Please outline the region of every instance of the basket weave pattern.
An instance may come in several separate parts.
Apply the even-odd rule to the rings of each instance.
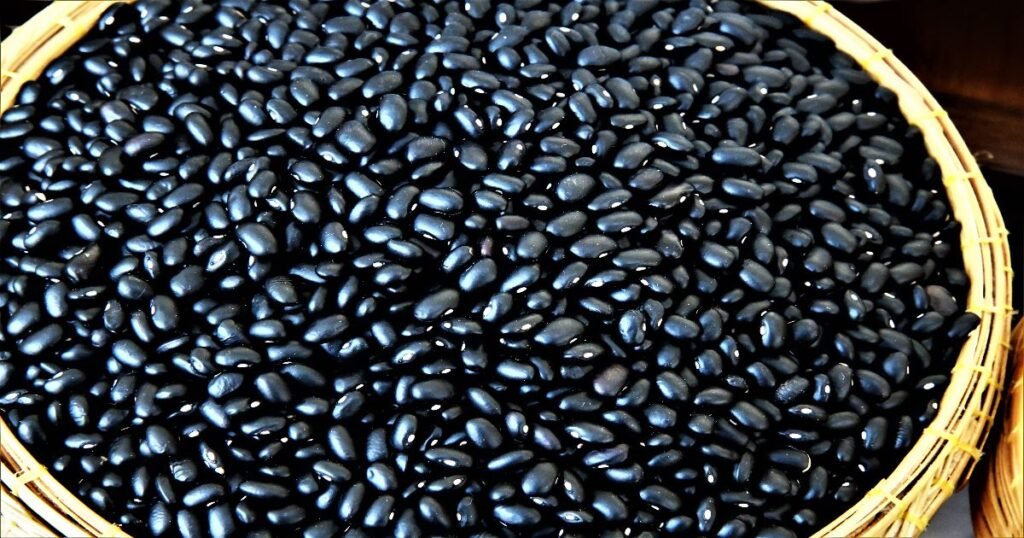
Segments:
[[[972,487],[972,498],[974,509],[974,527],[978,538],[1016,537],[1024,536],[1024,320],[1016,326],[1013,337],[1014,373],[1007,392],[999,439],[993,445],[993,451],[985,473]]]
[[[1010,272],[1007,232],[992,194],[972,156],[946,114],[917,78],[894,56],[861,28],[823,1],[758,0],[772,8],[793,14],[813,29],[831,38],[839,49],[856,59],[879,83],[896,93],[904,116],[921,130],[929,153],[940,164],[953,212],[963,226],[961,237],[966,272],[971,280],[967,309],[981,317],[981,323],[963,347],[937,415],[900,465],[846,512],[819,531],[816,536],[904,536],[920,534],[941,504],[963,485],[979,458],[1000,399],[1010,335]],[[5,422],[0,419],[0,536],[126,536],[119,528],[100,517],[57,482],[18,441]],[[37,78],[48,64],[84,35],[110,4],[110,0],[54,2],[4,41],[0,77],[0,113],[14,102],[21,84]]]

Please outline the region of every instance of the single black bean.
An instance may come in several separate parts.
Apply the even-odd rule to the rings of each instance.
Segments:
[[[740,167],[754,167],[760,165],[761,161],[761,156],[753,149],[742,147],[722,146],[714,149],[711,155],[712,160],[719,164]]]
[[[155,149],[159,147],[164,143],[165,139],[164,135],[157,133],[143,133],[126,140],[123,147],[126,155],[134,157],[149,157]]]
[[[239,226],[238,232],[237,232],[239,239],[249,252],[256,256],[265,256],[275,254],[278,250],[278,242],[270,231],[265,225],[257,223],[246,223]]]
[[[622,55],[619,51],[611,47],[600,45],[594,45],[581,50],[577,59],[580,66],[594,66],[601,67],[610,65],[616,63],[621,59]]]

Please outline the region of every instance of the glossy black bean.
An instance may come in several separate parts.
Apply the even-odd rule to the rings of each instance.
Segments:
[[[787,495],[792,487],[792,484],[785,474],[776,469],[769,469],[762,477],[758,485],[760,491],[768,495]]]
[[[339,144],[347,150],[353,153],[358,154],[369,152],[376,143],[376,137],[359,121],[352,120],[344,123],[337,133],[337,140]]]
[[[126,155],[133,157],[147,157],[151,156],[153,151],[164,143],[165,139],[164,135],[157,133],[143,133],[126,140],[123,147]]]
[[[760,328],[761,342],[764,347],[768,349],[779,349],[783,347],[787,340],[788,327],[784,318],[780,315],[774,312],[767,312],[762,318]]]
[[[750,288],[763,293],[769,293],[775,285],[775,281],[771,273],[762,265],[755,261],[747,260],[743,264],[739,274],[742,281]]]
[[[177,449],[177,442],[173,434],[163,426],[157,425],[153,425],[146,428],[146,445],[151,452],[155,454],[174,454]]]
[[[291,166],[290,171],[293,176],[301,182],[309,184],[316,184],[324,181],[324,175],[321,167],[313,162],[305,160],[301,160],[296,162]]]
[[[701,245],[701,254],[703,261],[713,268],[720,269],[728,269],[736,260],[736,255],[726,247],[716,243],[708,242]]]
[[[276,253],[278,249],[277,241],[272,232],[266,226],[256,223],[247,223],[238,227],[236,233],[243,246],[252,254],[256,256],[263,256],[272,255]]]
[[[623,57],[620,51],[608,46],[600,45],[593,45],[582,50],[579,54],[577,60],[580,66],[590,66],[601,67],[608,66],[617,62]]]
[[[768,428],[769,424],[769,419],[761,410],[748,402],[743,401],[736,404],[731,408],[730,413],[740,424],[756,430],[764,430]]]
[[[722,189],[729,195],[738,198],[756,200],[760,200],[764,195],[764,189],[755,183],[751,181],[742,180],[733,178],[727,178],[722,183]]]
[[[852,253],[856,250],[858,243],[856,238],[851,232],[835,222],[828,222],[822,228],[822,233],[825,243],[841,252]]]
[[[734,146],[721,146],[714,149],[711,154],[712,160],[716,163],[724,165],[740,167],[755,167],[760,165],[761,161],[761,156],[754,150],[749,148]]]
[[[541,345],[564,346],[570,343],[580,335],[583,331],[584,325],[576,319],[570,318],[558,318],[548,323],[534,336],[534,340]]]
[[[980,323],[980,319],[976,314],[968,312],[961,315],[955,319],[950,327],[947,331],[947,337],[955,339],[962,339],[972,332]]]

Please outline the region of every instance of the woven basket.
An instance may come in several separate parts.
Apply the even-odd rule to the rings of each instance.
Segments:
[[[1013,335],[1013,355],[1015,364],[1013,377],[1007,393],[999,438],[992,444],[993,452],[989,458],[986,473],[972,484],[972,503],[974,510],[974,527],[978,538],[1019,537],[1024,536],[1024,320],[1017,325]]]
[[[1010,334],[1010,284],[1009,251],[1002,217],[976,163],[944,111],[915,76],[872,37],[824,1],[759,0],[770,7],[793,14],[813,29],[833,39],[839,48],[853,57],[880,83],[897,94],[903,114],[920,129],[930,154],[940,163],[953,212],[963,226],[961,237],[965,267],[971,281],[967,308],[981,317],[981,323],[964,345],[935,419],[899,466],[850,509],[822,529],[816,536],[903,536],[920,534],[936,511],[966,480],[981,454],[1000,397]],[[119,528],[101,518],[56,481],[24,448],[6,424],[0,419],[0,493],[3,515],[0,536],[126,536]],[[107,1],[60,1],[50,5],[3,41],[0,113],[12,104],[22,83],[39,77],[46,65],[82,37],[111,3]]]

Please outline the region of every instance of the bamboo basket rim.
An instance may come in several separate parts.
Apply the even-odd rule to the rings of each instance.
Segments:
[[[1017,324],[1014,331],[1012,356],[1015,363],[1013,376],[1004,401],[1003,418],[998,438],[993,442],[993,453],[989,459],[986,472],[971,484],[974,529],[978,538],[1017,537],[1024,536],[1024,319]]]
[[[825,1],[800,2],[763,0],[764,5],[795,15],[809,27],[831,38],[839,49],[852,57],[881,85],[896,93],[903,115],[922,132],[928,152],[940,165],[953,212],[962,225],[961,242],[966,272],[972,280],[966,309],[979,315],[982,322],[963,347],[952,372],[951,381],[942,398],[937,415],[895,470],[868,492],[855,505],[817,532],[815,536],[893,536],[920,535],[944,501],[962,487],[979,459],[1001,395],[1012,311],[1008,234],[991,191],[971,153],[945,111],[912,72],[889,49]]]
[[[944,110],[905,65],[865,31],[825,1],[756,0],[766,6],[793,15],[834,42],[836,47],[852,57],[881,85],[896,93],[903,116],[921,131],[929,153],[940,165],[953,212],[962,225],[961,240],[965,269],[971,280],[967,308],[982,320],[961,349],[936,417],[896,469],[841,515],[818,531],[814,536],[900,536],[920,534],[941,504],[963,485],[980,456],[999,401],[1010,334],[1011,301],[1008,233],[992,194],[972,156]],[[0,419],[0,497],[4,497],[4,529],[38,537],[58,533],[70,536],[127,536],[118,526],[106,521],[66,489],[18,442],[4,420]],[[23,82],[38,78],[47,64],[87,33],[113,0],[53,2],[4,40],[0,49],[0,114],[13,103]],[[9,508],[20,503],[25,509]]]

